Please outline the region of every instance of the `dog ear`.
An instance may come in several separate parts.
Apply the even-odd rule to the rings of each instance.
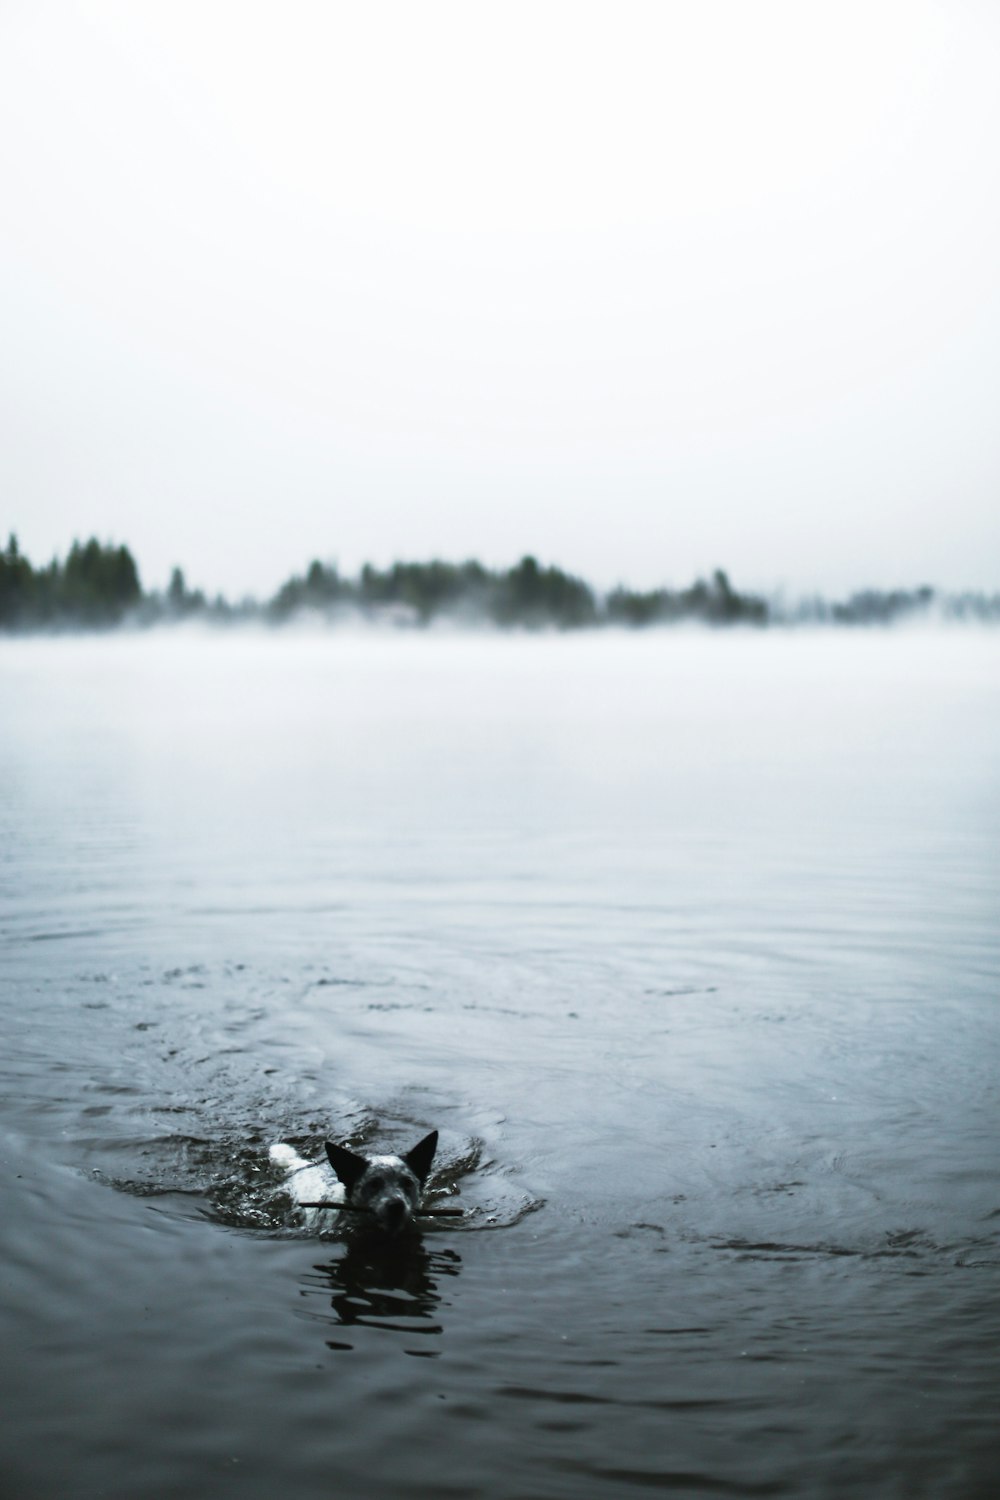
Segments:
[[[438,1143],[438,1133],[435,1129],[424,1138],[409,1152],[404,1157],[404,1161],[417,1178],[422,1187],[428,1176]]]
[[[350,1192],[368,1167],[369,1163],[365,1158],[340,1145],[327,1141],[325,1147],[330,1164],[343,1186]]]

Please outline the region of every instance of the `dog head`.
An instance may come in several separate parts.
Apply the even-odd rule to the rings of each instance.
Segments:
[[[438,1140],[438,1131],[432,1131],[403,1157],[393,1155],[363,1156],[335,1143],[326,1142],[326,1151],[331,1166],[345,1189],[347,1203],[356,1208],[369,1210],[383,1232],[391,1236],[397,1235],[411,1222],[420,1202],[422,1191],[431,1167]]]

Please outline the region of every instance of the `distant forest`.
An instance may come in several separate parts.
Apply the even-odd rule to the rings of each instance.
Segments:
[[[367,563],[355,578],[342,576],[335,565],[313,560],[303,574],[292,577],[267,601],[244,600],[236,604],[189,587],[180,568],[175,568],[166,591],[144,591],[134,557],[126,546],[75,541],[65,559],[35,568],[11,535],[0,557],[0,630],[9,633],[152,626],[193,620],[222,625],[252,622],[280,625],[300,619],[361,620],[419,627],[442,621],[510,628],[567,630],[612,625],[635,628],[694,621],[713,626],[821,623],[852,626],[885,625],[908,619],[934,617],[971,622],[1000,622],[1000,594],[945,594],[926,586],[910,590],[865,590],[837,603],[816,597],[789,604],[736,590],[721,569],[685,588],[638,591],[621,586],[602,594],[579,578],[527,556],[507,570],[491,570],[476,562],[399,562],[382,571]]]

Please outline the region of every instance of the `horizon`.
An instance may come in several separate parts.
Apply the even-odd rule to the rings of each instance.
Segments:
[[[165,580],[150,582],[136,550],[125,537],[101,537],[85,528],[65,546],[44,557],[33,557],[22,543],[18,528],[6,528],[5,551],[13,540],[19,554],[37,573],[53,565],[61,569],[72,551],[95,541],[105,550],[124,548],[135,563],[143,595],[154,596],[168,593],[174,575],[179,574],[188,593],[202,592],[209,602],[221,597],[229,605],[252,604],[266,607],[287,584],[304,579],[315,565],[335,574],[346,583],[359,581],[367,568],[384,575],[396,568],[424,569],[439,565],[457,570],[470,565],[497,575],[513,571],[528,561],[543,571],[554,571],[586,586],[600,599],[617,590],[640,593],[658,590],[677,591],[722,577],[741,594],[776,601],[786,594],[799,603],[817,597],[828,603],[870,592],[883,594],[929,590],[939,597],[973,595],[989,598],[1000,597],[1000,582],[982,587],[947,587],[931,578],[870,580],[845,590],[797,589],[793,583],[769,590],[749,584],[721,561],[687,577],[662,577],[648,586],[620,576],[610,585],[564,565],[557,557],[540,557],[523,550],[497,564],[472,555],[394,556],[382,564],[366,557],[353,569],[343,569],[334,557],[308,556],[266,592],[230,593],[193,573],[185,562],[174,562]]]
[[[190,587],[182,568],[174,568],[167,590],[145,588],[135,559],[128,546],[75,541],[65,558],[36,569],[12,533],[0,558],[0,632],[19,635],[53,631],[169,626],[185,621],[224,627],[255,622],[278,627],[311,618],[336,626],[351,620],[423,628],[438,623],[511,629],[575,631],[611,627],[639,630],[690,623],[711,627],[878,626],[923,622],[993,625],[1000,621],[1000,592],[949,593],[926,584],[910,589],[865,589],[839,599],[818,594],[769,596],[736,588],[722,567],[681,587],[665,585],[641,591],[624,584],[603,591],[584,578],[526,555],[508,569],[492,570],[471,558],[459,563],[398,561],[384,571],[367,564],[351,577],[314,559],[304,571],[292,574],[272,596],[232,598]]]

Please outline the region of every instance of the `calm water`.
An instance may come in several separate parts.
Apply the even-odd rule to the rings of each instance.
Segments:
[[[995,1492],[1000,1331],[1000,1007],[1000,634],[708,635],[675,632],[625,638],[196,637],[0,643],[0,1105],[3,1494],[15,1497],[349,1497],[605,1500],[660,1491],[681,1496],[984,1497]],[[438,1183],[470,1211],[394,1255],[297,1232],[265,1157],[273,1139],[318,1146],[325,1134],[407,1147],[434,1125],[441,1131]]]

